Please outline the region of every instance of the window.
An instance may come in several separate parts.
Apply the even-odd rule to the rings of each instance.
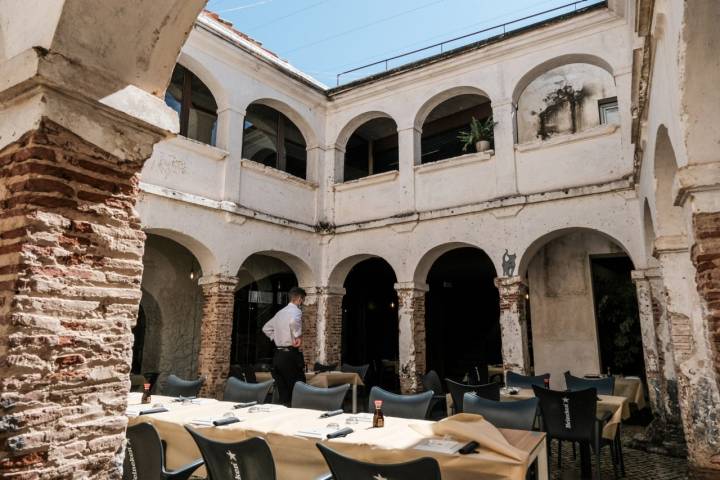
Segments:
[[[246,111],[243,138],[243,157],[286,172],[300,178],[306,179],[306,163],[307,155],[305,139],[296,125],[280,112],[270,107],[259,104],[251,104]]]
[[[370,120],[362,125],[352,134],[347,143],[346,148],[344,166],[344,182],[399,169],[397,126],[392,119],[383,117]]]
[[[600,124],[620,124],[618,101],[616,96],[611,98],[603,99],[598,101],[598,105],[600,118]]]
[[[177,112],[180,120],[180,135],[211,145],[215,145],[217,125],[217,105],[213,96],[209,89],[198,77],[181,65],[177,64],[173,72],[172,78],[165,95],[165,103]]]

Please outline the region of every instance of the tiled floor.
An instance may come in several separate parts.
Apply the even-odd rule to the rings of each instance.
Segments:
[[[626,479],[631,480],[683,480],[687,479],[687,466],[684,459],[674,458],[632,449],[625,447],[623,450],[626,469]],[[556,449],[554,444],[551,471],[553,480],[561,480],[580,479],[580,470],[579,459],[573,460],[570,446],[566,442],[563,446],[563,455],[562,470],[558,472]],[[603,454],[601,474],[603,479],[613,479],[614,475],[609,451],[606,447]]]

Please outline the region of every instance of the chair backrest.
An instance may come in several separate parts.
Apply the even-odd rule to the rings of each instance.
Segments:
[[[500,401],[500,393],[501,385],[495,382],[482,385],[478,385],[475,389],[475,394],[480,397],[490,400],[495,401]]]
[[[399,395],[385,390],[376,386],[370,390],[368,411],[372,413],[375,409],[374,400],[383,400],[382,408],[383,414],[387,416],[414,419],[425,419],[434,394],[434,391],[427,391],[419,394],[407,395]]]
[[[341,409],[345,397],[350,385],[346,384],[330,388],[321,388],[312,386],[302,382],[296,382],[293,389],[291,404],[291,408],[301,408],[328,411]]]
[[[355,366],[347,364],[341,364],[341,371],[347,373],[357,373],[363,381],[365,379],[369,368],[369,364],[365,364],[360,366]]]
[[[202,455],[208,474],[208,480],[220,480],[241,478],[245,480],[275,480],[276,475],[274,462],[271,451],[265,440],[257,436],[243,441],[231,443],[219,442],[205,437],[192,428],[186,425],[185,429],[190,433]]]
[[[140,423],[136,425],[128,427],[126,432],[127,442],[124,462],[123,465],[123,480],[162,480],[162,467],[164,463],[163,454],[163,449],[160,437],[153,425],[148,423]]]
[[[260,383],[248,383],[234,377],[229,377],[226,384],[223,396],[223,401],[236,402],[250,402],[255,401],[259,404],[265,403],[266,398],[270,389],[274,383],[273,379]]]
[[[335,371],[337,367],[337,364],[328,364],[326,365],[315,361],[314,366],[314,371],[319,373],[322,372],[331,371]]]
[[[425,391],[432,390],[436,395],[440,395],[445,391],[442,384],[441,380],[438,374],[435,370],[431,370],[425,374],[422,380],[423,386]]]
[[[596,427],[597,401],[597,390],[593,388],[573,392],[549,390],[541,387],[533,386],[534,393],[538,399],[543,421],[544,428],[550,437],[563,440],[576,441],[592,441]]]
[[[463,397],[465,393],[471,392],[475,392],[480,385],[472,385],[456,382],[450,379],[446,378],[445,381],[453,402],[453,408],[455,413],[463,413]]]
[[[615,377],[611,376],[597,379],[589,379],[572,376],[568,370],[564,375],[567,389],[573,391],[582,390],[590,388],[596,388],[598,395],[613,395],[615,382]]]
[[[526,376],[510,371],[506,372],[506,386],[509,387],[525,388],[529,389],[533,386],[544,387],[544,380],[550,378],[550,374],[548,373],[536,376]]]
[[[538,398],[533,398],[522,400],[502,402],[483,398],[473,393],[465,393],[463,405],[465,413],[470,413],[482,415],[488,421],[498,428],[505,428],[521,430],[532,430],[534,425],[538,406]]]
[[[479,385],[484,384],[488,384],[489,371],[487,363],[482,363],[471,367],[468,373],[469,384],[475,384]]]
[[[195,380],[187,380],[180,378],[173,374],[171,374],[167,377],[165,386],[163,389],[163,395],[175,397],[181,396],[186,397],[193,397],[198,395],[204,382],[204,378],[199,378]]]
[[[438,462],[433,458],[425,457],[404,463],[383,465],[379,464],[373,464],[352,459],[338,453],[322,444],[316,443],[318,448],[322,454],[331,471],[333,480],[367,480],[375,478],[383,478],[395,480],[442,480]]]

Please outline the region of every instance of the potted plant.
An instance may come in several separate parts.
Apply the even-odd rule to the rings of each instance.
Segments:
[[[490,142],[493,138],[494,132],[494,128],[497,123],[493,121],[493,117],[491,116],[482,121],[480,121],[473,116],[469,125],[470,129],[469,131],[461,131],[458,136],[458,139],[464,144],[462,149],[465,153],[470,145],[474,145],[477,152],[482,152],[488,150],[490,147]]]

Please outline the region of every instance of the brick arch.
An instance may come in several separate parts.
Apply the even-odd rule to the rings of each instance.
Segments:
[[[391,267],[396,278],[399,278],[397,273],[398,269],[389,261],[380,255],[367,253],[361,254],[354,254],[336,263],[330,271],[327,284],[332,287],[341,287],[344,283],[348,275],[354,266],[365,260],[372,258],[380,258],[386,262]]]
[[[261,255],[273,258],[281,261],[287,265],[290,268],[297,279],[299,286],[304,287],[314,286],[315,280],[314,273],[312,269],[306,261],[295,255],[283,251],[275,250],[260,250],[247,255],[238,266],[235,271],[239,270],[245,262],[248,259],[254,255]]]
[[[201,274],[209,274],[218,273],[220,269],[219,263],[215,255],[203,242],[186,233],[167,228],[146,228],[144,231],[149,234],[153,234],[170,239],[183,246],[193,254],[199,263],[202,270]]]
[[[466,242],[451,242],[439,245],[432,248],[422,255],[415,268],[413,279],[417,284],[425,284],[430,271],[435,262],[444,254],[456,249],[467,247],[476,249],[486,254],[490,259],[491,263],[495,266],[491,259],[486,251],[476,245]]]

